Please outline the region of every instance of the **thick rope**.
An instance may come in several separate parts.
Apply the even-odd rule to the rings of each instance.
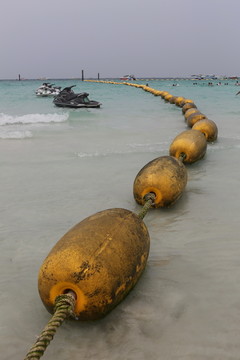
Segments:
[[[179,160],[182,162],[184,162],[185,158],[186,160],[187,155],[185,153],[181,153],[178,159]]]
[[[35,343],[29,351],[24,360],[37,360],[41,358],[50,342],[53,338],[55,334],[58,327],[60,327],[63,322],[67,317],[71,316],[75,317],[73,312],[75,304],[75,296],[71,293],[61,295],[56,298],[55,303],[54,313],[47,325],[43,330]]]
[[[153,193],[148,193],[144,198],[146,201],[142,209],[139,213],[138,216],[142,219],[144,218],[148,211],[152,206],[154,203],[154,199],[155,201],[156,195]]]

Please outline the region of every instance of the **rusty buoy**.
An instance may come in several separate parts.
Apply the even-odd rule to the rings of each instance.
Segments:
[[[175,104],[176,98],[177,97],[173,96],[169,99],[169,103],[174,104]]]
[[[170,155],[175,157],[178,159],[184,156],[183,163],[192,163],[200,159],[206,154],[207,144],[205,136],[200,131],[191,129],[183,132],[176,136],[170,146],[169,153]]]
[[[168,206],[174,204],[181,195],[186,185],[187,181],[187,172],[185,167],[182,162],[175,158],[171,156],[162,156],[151,161],[142,168],[137,175],[134,181],[133,190],[134,198],[139,204],[144,205],[145,201],[145,196],[149,193],[154,193],[156,197],[154,202],[153,207],[161,207]]]
[[[169,93],[165,95],[164,98],[165,101],[169,102],[169,101],[173,96],[173,95]]]
[[[71,290],[76,294],[75,314],[79,320],[94,320],[103,317],[117,305],[128,293],[136,283],[144,269],[148,258],[150,240],[147,228],[142,220],[134,213],[125,209],[115,208],[99,212],[85,219],[71,229],[58,241],[42,264],[39,272],[38,287],[40,296],[48,311],[52,313],[54,309],[54,304],[56,297]]]
[[[185,99],[180,103],[181,108],[182,107],[187,103],[193,103],[193,100],[191,99],[187,99],[183,98]]]
[[[186,111],[192,108],[197,108],[197,106],[193,103],[189,102],[185,104],[184,104],[182,108],[182,112],[184,115]]]
[[[180,107],[182,107],[182,104],[184,100],[184,97],[178,96],[180,97],[176,97],[175,102],[176,105]]]
[[[199,120],[206,119],[206,115],[205,115],[200,112],[195,112],[188,116],[186,122],[187,120],[187,125],[190,127],[192,127],[195,123],[199,121]]]
[[[187,118],[194,113],[199,113],[199,112],[198,108],[191,108],[187,110],[184,115],[185,120],[187,121]]]
[[[216,140],[218,135],[218,130],[217,126],[214,121],[213,121],[209,119],[198,120],[193,126],[192,129],[200,131],[205,135],[206,139],[208,142],[212,142]]]

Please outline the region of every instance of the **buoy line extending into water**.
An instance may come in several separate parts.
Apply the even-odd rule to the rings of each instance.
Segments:
[[[124,298],[137,282],[145,268],[149,252],[150,242],[149,234],[143,219],[150,208],[168,207],[176,202],[181,196],[187,183],[187,171],[184,164],[191,164],[203,158],[206,152],[208,142],[212,142],[217,139],[218,131],[216,124],[205,115],[198,110],[193,100],[178,96],[174,96],[168,92],[157,90],[145,85],[131,83],[95,80],[84,80],[94,82],[134,86],[161,98],[170,103],[182,108],[182,113],[187,124],[191,129],[180,133],[172,142],[169,149],[169,155],[159,157],[151,161],[142,168],[136,176],[133,186],[133,195],[137,203],[143,206],[138,215],[126,209],[115,208],[101,211],[85,219],[68,231],[57,243],[44,261],[39,271],[38,286],[40,296],[46,308],[53,315],[39,337],[26,356],[24,360],[37,360],[41,358],[57,330],[66,318],[70,317],[76,320],[94,320],[103,317],[115,307]]]

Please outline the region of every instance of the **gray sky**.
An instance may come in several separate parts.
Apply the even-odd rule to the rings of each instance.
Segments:
[[[147,77],[188,76],[195,74],[240,75],[240,48],[239,44],[240,24],[240,0],[234,0],[84,0],[3,0],[0,15],[0,47],[1,51],[0,62],[0,79],[17,78],[19,73],[25,78],[53,77],[51,78],[81,77],[82,68],[86,77],[97,77],[98,72],[103,77],[120,77],[131,72],[137,77]]]

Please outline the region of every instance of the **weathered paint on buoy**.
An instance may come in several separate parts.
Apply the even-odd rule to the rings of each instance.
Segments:
[[[154,93],[155,96],[160,96],[161,95],[161,91],[157,90],[155,90]]]
[[[149,87],[145,85],[144,87],[143,85],[143,90],[145,91],[149,91],[150,87]]]
[[[188,116],[186,122],[187,120],[187,124],[190,128],[191,127],[197,122],[200,120],[205,119],[206,117],[206,115],[205,115],[200,112],[195,112]]]
[[[216,125],[212,120],[208,119],[198,120],[193,126],[192,129],[197,130],[201,132],[205,135],[206,139],[208,142],[212,142],[216,140],[218,135],[218,129]]]
[[[185,106],[184,104],[182,108],[182,112],[184,115],[186,111],[192,108],[197,108],[197,106],[193,103],[190,102],[186,103]]]
[[[186,155],[183,161],[185,163],[192,163],[196,161],[201,159],[206,154],[207,144],[205,136],[200,131],[191,129],[183,132],[176,136],[170,146],[169,154],[179,159],[182,155]]]
[[[169,99],[169,103],[174,104],[175,104],[176,97],[174,96],[173,96]]]
[[[181,103],[181,107],[182,107],[187,103],[193,103],[193,100],[191,99],[184,99]]]
[[[143,221],[134,213],[126,209],[116,208],[99,212],[85,219],[68,231],[55,245],[41,266],[39,273],[38,288],[41,299],[49,312],[53,312],[54,303],[57,296],[71,290],[76,294],[75,314],[79,320],[94,320],[103,317],[117,305],[124,298],[137,282],[146,265],[150,242],[148,231]]]
[[[168,94],[164,96],[164,100],[168,102],[170,101],[168,100],[174,96],[172,94]]]
[[[196,108],[191,108],[187,110],[184,115],[185,120],[187,121],[187,118],[194,113],[200,113],[198,109]]]
[[[160,207],[169,206],[175,203],[182,193],[186,185],[187,181],[187,171],[185,167],[182,162],[175,158],[171,156],[163,156],[153,160],[144,166],[139,172],[136,177],[134,181],[133,190],[134,198],[139,204],[144,205],[145,201],[144,197],[149,193],[154,193],[156,197],[154,203],[151,207]]]
[[[161,97],[163,98],[168,94],[170,93],[166,91],[162,91]]]
[[[176,97],[175,104],[180,107],[182,107],[182,105],[181,105],[184,100],[184,97],[178,96],[180,97]]]

